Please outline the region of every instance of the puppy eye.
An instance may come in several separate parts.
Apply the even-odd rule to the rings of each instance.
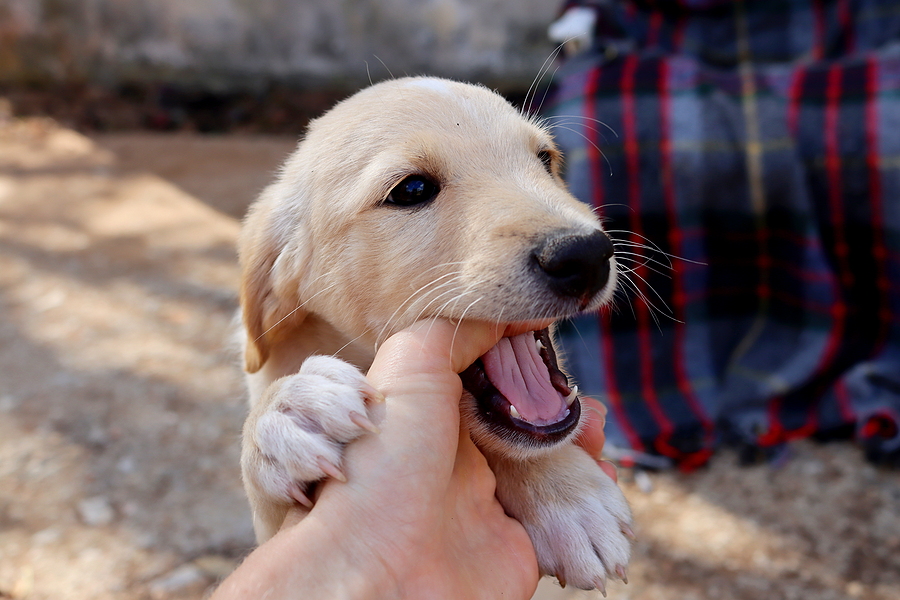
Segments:
[[[415,206],[429,201],[435,197],[440,190],[438,185],[426,177],[419,175],[411,175],[402,180],[399,184],[394,187],[386,198],[386,203],[404,207]]]
[[[553,174],[552,169],[552,154],[547,150],[540,150],[537,155],[540,160],[543,164],[548,173]]]

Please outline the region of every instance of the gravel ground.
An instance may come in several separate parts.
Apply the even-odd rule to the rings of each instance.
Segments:
[[[236,301],[235,238],[241,213],[295,142],[292,138],[133,133],[86,137],[41,118],[19,120],[0,117],[0,598],[125,600],[204,597],[252,546],[251,522],[238,477],[238,435],[245,410],[240,371],[228,334]],[[638,540],[628,585],[610,584],[610,598],[642,600],[740,599],[900,599],[900,474],[868,466],[853,445],[798,443],[783,466],[737,467],[736,457],[724,452],[707,468],[690,475],[621,473],[622,483],[636,513]],[[593,598],[543,582],[539,598]]]

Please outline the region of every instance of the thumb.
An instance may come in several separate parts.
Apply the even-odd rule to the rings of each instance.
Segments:
[[[408,328],[390,337],[380,348],[371,370],[381,369],[387,367],[410,375],[414,372],[444,375],[450,372],[459,373],[494,346],[501,338],[547,327],[552,321],[525,321],[513,323],[490,323],[474,320],[468,320],[456,323],[440,318],[418,321]],[[403,365],[389,363],[403,360]]]
[[[502,337],[502,326],[476,322],[452,323],[442,318],[421,321],[389,338],[381,345],[367,374],[370,383],[384,395],[387,401],[383,434],[390,434],[388,427],[399,419],[404,423],[404,436],[409,437],[413,431],[425,429],[435,442],[456,442],[459,426],[459,404],[462,388],[458,373],[478,358]]]
[[[369,382],[387,398],[382,437],[397,434],[399,443],[414,444],[418,442],[416,433],[429,437],[431,443],[446,449],[456,445],[459,432],[459,403],[462,387],[458,374],[491,348],[500,338],[539,328],[546,323],[526,322],[511,324],[488,323],[468,320],[456,323],[443,319],[428,319],[417,323],[387,339],[379,349],[367,375]],[[403,424],[401,431],[391,425]]]

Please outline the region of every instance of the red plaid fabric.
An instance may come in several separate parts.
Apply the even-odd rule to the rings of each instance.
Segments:
[[[682,0],[675,2],[595,2],[599,15],[595,49],[564,64],[554,81],[553,101],[544,114],[568,158],[566,177],[573,192],[601,212],[614,238],[626,282],[612,312],[580,318],[560,329],[568,366],[584,392],[609,404],[609,446],[628,459],[689,468],[704,463],[719,444],[732,441],[751,453],[777,448],[797,437],[856,435],[874,461],[900,459],[900,130],[900,4],[883,0],[753,2]]]

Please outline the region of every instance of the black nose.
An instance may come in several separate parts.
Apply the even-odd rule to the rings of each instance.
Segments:
[[[609,260],[614,254],[613,246],[608,236],[600,230],[588,235],[574,235],[566,234],[551,236],[544,240],[536,249],[533,255],[539,271],[544,277],[547,284],[554,292],[562,296],[588,301],[596,295],[608,281],[610,269]]]

